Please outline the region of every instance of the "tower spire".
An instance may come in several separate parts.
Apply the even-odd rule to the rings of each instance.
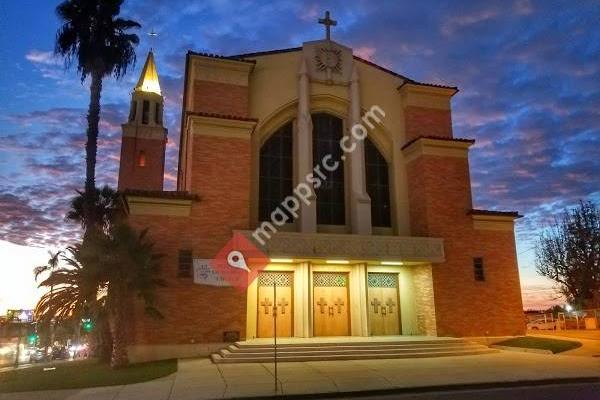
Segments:
[[[168,132],[164,126],[163,117],[164,98],[161,93],[153,52],[149,51],[148,55],[137,84],[131,95],[131,103],[128,121],[122,125],[122,132],[121,153],[118,186],[119,190],[133,189],[138,190],[163,190],[163,184],[165,153]]]
[[[153,51],[151,50],[148,55],[137,84],[134,90],[136,91],[151,92],[156,94],[161,95],[161,91],[156,67],[154,59]]]

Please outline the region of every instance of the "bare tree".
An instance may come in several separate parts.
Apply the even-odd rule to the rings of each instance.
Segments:
[[[569,301],[580,307],[600,307],[600,211],[594,203],[581,201],[578,206],[570,210],[565,210],[560,216],[556,217],[554,223],[541,234],[536,246],[536,269],[539,274],[552,280],[557,284],[559,290]]]

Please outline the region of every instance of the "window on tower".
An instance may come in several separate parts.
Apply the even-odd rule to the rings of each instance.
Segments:
[[[162,125],[162,119],[161,106],[159,102],[155,103],[155,123],[160,125],[161,123]]]
[[[131,103],[130,113],[129,118],[130,121],[134,121],[136,117],[137,107],[137,101],[133,100]]]
[[[141,151],[138,153],[137,162],[138,167],[145,167],[146,165],[146,155],[144,151]]]
[[[142,124],[148,124],[149,120],[149,112],[150,104],[148,100],[144,100],[143,102],[142,119]]]

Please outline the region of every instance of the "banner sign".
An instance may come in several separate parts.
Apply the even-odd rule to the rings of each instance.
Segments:
[[[193,259],[194,279],[194,283],[196,284],[212,286],[227,287],[231,286],[222,276],[213,270],[209,264],[211,260],[207,259]]]

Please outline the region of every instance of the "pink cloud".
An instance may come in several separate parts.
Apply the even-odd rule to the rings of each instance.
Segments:
[[[373,62],[373,57],[377,50],[375,47],[363,46],[362,47],[354,48],[353,51],[355,55],[366,60]]]

